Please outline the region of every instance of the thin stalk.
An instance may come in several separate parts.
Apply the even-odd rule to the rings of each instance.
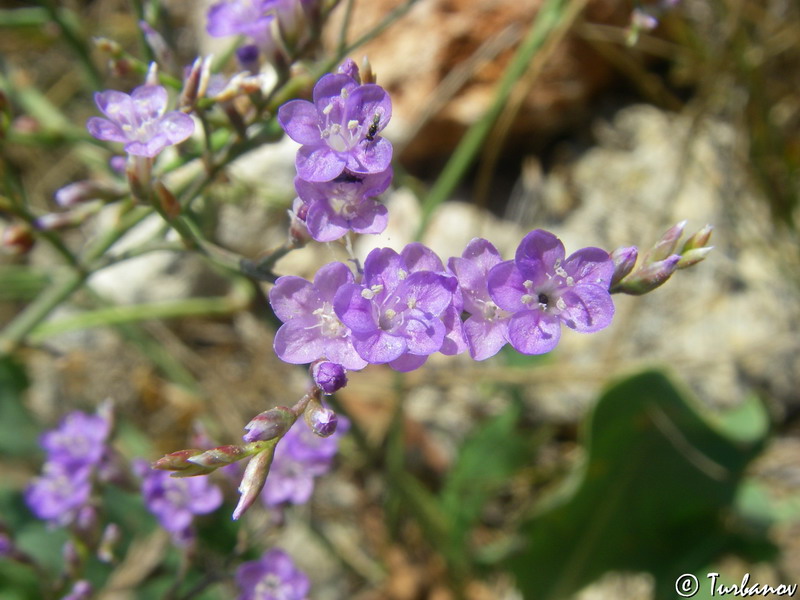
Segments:
[[[78,30],[77,23],[77,17],[73,12],[63,8],[58,8],[52,0],[41,0],[50,17],[59,27],[65,39],[77,55],[85,71],[93,89],[97,90],[101,88],[103,84],[103,79],[99,71],[96,66],[92,61],[90,53],[87,47],[83,42],[84,38]]]
[[[535,54],[558,28],[566,13],[564,8],[568,0],[547,0],[540,10],[531,28],[502,77],[493,102],[481,119],[471,126],[458,146],[423,203],[421,223],[417,233],[418,240],[424,231],[434,210],[449,197],[477,155],[492,127],[504,108],[516,82],[524,73]]]

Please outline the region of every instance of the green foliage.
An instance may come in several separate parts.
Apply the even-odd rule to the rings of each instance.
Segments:
[[[729,518],[745,467],[762,449],[766,434],[765,419],[754,399],[740,410],[751,418],[729,418],[726,433],[718,432],[700,417],[685,396],[663,374],[653,371],[636,375],[613,386],[600,399],[586,425],[586,458],[579,486],[531,518],[522,528],[526,548],[509,562],[525,597],[546,600],[566,598],[610,570],[647,571],[655,577],[657,594],[673,598],[675,578],[683,573],[697,572],[723,551],[740,551],[749,548],[762,553],[770,548],[763,539],[749,539],[736,519]]]
[[[39,429],[24,406],[22,395],[28,384],[27,377],[21,365],[13,357],[0,357],[0,454],[17,457],[24,456],[39,452],[37,441]]]

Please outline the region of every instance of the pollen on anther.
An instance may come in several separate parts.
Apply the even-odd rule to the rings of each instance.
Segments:
[[[325,116],[326,114],[326,116],[330,114],[333,108],[333,103],[329,103],[324,107],[322,111]]]

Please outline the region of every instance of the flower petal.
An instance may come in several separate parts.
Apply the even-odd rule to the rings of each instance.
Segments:
[[[527,310],[518,313],[513,316],[508,325],[508,334],[510,343],[518,352],[531,355],[547,353],[556,347],[560,338],[560,323],[556,317],[534,310]]]
[[[354,347],[361,357],[373,364],[382,364],[390,362],[396,359],[406,352],[407,348],[407,343],[404,337],[389,334],[380,330],[376,332],[360,338],[358,334],[354,334]]]
[[[194,121],[190,116],[179,111],[169,111],[160,121],[160,130],[167,139],[169,144],[172,145],[182,142],[193,134],[195,127]]]
[[[612,277],[614,273],[614,265],[609,253],[602,249],[593,247],[587,247],[575,252],[568,257],[564,264],[565,271],[578,283],[595,284],[608,289]]]
[[[526,278],[533,281],[536,286],[545,278],[547,273],[552,274],[557,264],[563,262],[565,251],[563,244],[554,234],[540,229],[529,232],[523,239],[516,250],[515,260]]]
[[[471,357],[477,361],[485,360],[496,354],[508,341],[508,319],[490,321],[483,319],[474,314],[464,322],[463,326]]]
[[[590,284],[581,284],[564,289],[560,295],[559,302],[563,300],[567,307],[559,311],[558,316],[567,326],[580,332],[587,333],[598,331],[606,327],[611,323],[615,310],[611,296],[606,287]]]
[[[346,168],[353,173],[358,175],[378,173],[388,169],[391,163],[393,149],[391,144],[386,138],[377,138],[373,141],[364,140],[354,147],[347,156]]]
[[[86,125],[87,129],[92,136],[98,139],[105,141],[120,142],[124,143],[129,142],[127,138],[119,127],[114,123],[106,119],[99,117],[92,117],[87,120]]]
[[[269,301],[276,316],[284,322],[310,315],[321,306],[322,301],[316,288],[309,282],[301,277],[293,276],[282,276],[277,279],[275,285],[269,292]]]
[[[311,315],[307,317],[297,318],[285,323],[279,328],[274,340],[274,349],[279,358],[285,362],[296,364],[306,364],[324,356],[324,339],[321,334],[316,317]]]
[[[131,94],[131,99],[137,119],[144,121],[157,120],[165,113],[168,101],[168,94],[165,88],[159,85],[143,85],[134,89]]]
[[[319,145],[323,143],[320,133],[319,122],[319,115],[314,105],[306,100],[292,100],[281,106],[278,111],[278,120],[281,126],[291,139],[303,145]]]
[[[487,284],[490,296],[498,307],[513,313],[528,309],[521,299],[528,292],[523,285],[524,279],[516,265],[515,261],[504,261],[494,266],[488,273]]]
[[[305,145],[298,150],[296,158],[296,167],[298,175],[309,182],[323,182],[332,180],[341,174],[348,161],[326,145],[315,146]]]

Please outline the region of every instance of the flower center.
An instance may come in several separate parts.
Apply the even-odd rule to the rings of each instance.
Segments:
[[[321,308],[318,308],[312,312],[317,318],[321,333],[328,338],[337,338],[342,336],[345,331],[345,327],[335,314],[332,304],[325,302]]]

